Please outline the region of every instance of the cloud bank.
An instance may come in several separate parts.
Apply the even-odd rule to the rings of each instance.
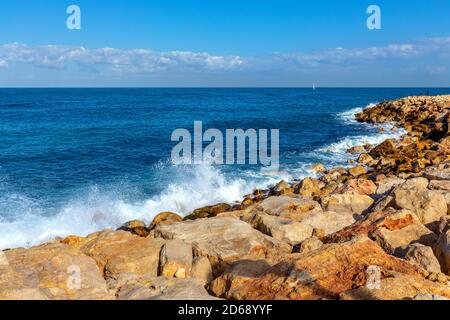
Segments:
[[[7,71],[22,70],[18,74],[37,78],[45,76],[47,80],[51,77],[62,74],[67,70],[75,71],[80,79],[85,75],[90,75],[100,79],[110,76],[126,80],[133,76],[148,77],[157,76],[161,79],[171,76],[186,76],[184,85],[189,85],[189,76],[193,80],[196,76],[207,81],[216,80],[213,84],[221,85],[220,79],[228,79],[230,84],[239,85],[240,77],[247,79],[249,83],[254,82],[263,85],[272,85],[262,83],[264,76],[269,79],[269,75],[278,74],[281,83],[289,83],[287,77],[293,75],[316,74],[325,77],[336,78],[339,73],[353,72],[353,79],[363,79],[369,75],[369,69],[379,73],[383,70],[387,73],[394,72],[420,77],[427,75],[439,75],[446,86],[450,84],[448,72],[450,68],[450,37],[429,38],[403,43],[399,43],[363,48],[333,48],[305,53],[273,53],[257,56],[222,55],[185,51],[158,52],[146,49],[132,49],[104,48],[92,49],[83,47],[54,45],[32,46],[16,43],[0,45],[0,76]],[[172,84],[168,79],[167,84]]]

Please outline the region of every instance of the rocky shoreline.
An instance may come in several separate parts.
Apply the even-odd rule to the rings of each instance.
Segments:
[[[85,237],[71,236],[28,249],[20,248],[0,251],[0,299],[229,299],[238,300],[271,299],[313,300],[322,299],[412,299],[421,300],[450,299],[450,95],[431,97],[410,97],[381,103],[355,116],[358,121],[372,123],[395,122],[397,128],[404,128],[408,133],[398,140],[387,140],[376,146],[358,146],[348,151],[356,154],[358,164],[349,169],[341,168],[326,169],[320,164],[313,166],[320,178],[307,178],[300,181],[281,182],[269,190],[257,190],[238,204],[220,204],[198,209],[185,218],[171,212],[159,213],[149,226],[141,221],[130,221],[118,230],[105,230]]]

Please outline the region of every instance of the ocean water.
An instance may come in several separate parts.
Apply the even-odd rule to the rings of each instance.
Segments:
[[[184,215],[199,207],[220,202],[235,202],[257,187],[263,188],[275,184],[281,179],[293,179],[311,175],[309,168],[312,163],[321,162],[327,166],[346,165],[351,156],[344,151],[349,147],[365,143],[378,143],[389,137],[398,137],[402,132],[391,132],[387,124],[385,134],[378,133],[379,127],[354,122],[354,113],[383,100],[426,93],[426,89],[319,89],[315,91],[311,89],[0,89],[0,249],[33,245],[56,237],[73,234],[84,235],[109,227],[114,228],[131,219],[142,219],[148,222],[160,211],[174,211]],[[202,121],[204,129],[280,129],[280,172],[269,175],[262,174],[259,166],[243,165],[230,165],[214,166],[207,164],[174,166],[170,160],[171,151],[175,143],[171,141],[172,130],[186,128],[192,132],[194,121]],[[450,93],[449,89],[431,89],[430,94]]]

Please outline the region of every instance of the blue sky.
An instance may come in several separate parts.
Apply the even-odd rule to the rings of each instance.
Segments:
[[[313,1],[291,0],[112,0],[24,0],[2,1],[0,8],[0,86],[274,86],[310,86],[313,82],[323,86],[450,86],[450,0],[372,0],[317,0]],[[372,4],[379,5],[382,13],[382,30],[370,30],[366,27],[367,7]],[[66,8],[73,3],[81,8],[81,30],[67,30],[66,25]]]

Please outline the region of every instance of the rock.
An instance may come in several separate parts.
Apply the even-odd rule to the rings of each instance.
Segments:
[[[68,245],[56,242],[52,242],[28,249],[15,249],[2,252],[7,263],[0,265],[0,299],[47,300],[107,299],[114,298],[107,290],[106,283],[94,260],[82,254],[79,250]]]
[[[278,240],[286,242],[293,246],[299,243],[312,236],[313,229],[310,225],[297,222],[291,220],[286,218],[274,216],[263,214],[257,214],[251,224],[258,230]]]
[[[204,287],[204,284],[200,281],[196,279],[184,279],[160,277],[141,276],[126,274],[128,275],[123,274],[117,282],[116,289],[117,300],[217,300],[217,298],[210,296]]]
[[[393,191],[394,201],[394,205],[398,208],[407,209],[413,211],[419,218],[423,224],[427,224],[434,223],[440,220],[440,218],[447,214],[447,203],[443,195],[436,191],[427,190],[428,181],[426,179],[419,178],[406,181],[405,183],[399,186]]]
[[[408,262],[389,256],[374,242],[367,238],[355,238],[347,243],[325,245],[319,249],[303,254],[295,254],[276,265],[257,275],[257,278],[235,275],[228,281],[226,287],[231,289],[219,290],[212,290],[217,296],[235,300],[276,300],[281,299],[302,300],[325,299],[337,299],[341,293],[366,284],[368,275],[368,268],[375,266],[379,267],[381,275],[391,272],[399,272],[410,276],[414,279],[422,279],[422,271]],[[222,275],[213,282],[223,281],[227,275]],[[445,295],[447,293],[443,290],[434,293]],[[433,282],[428,282],[430,286],[434,286]]]
[[[397,273],[392,273],[387,277],[381,279],[379,289],[370,289],[363,286],[359,287],[358,289],[350,290],[340,295],[340,299],[345,300],[398,300],[413,299],[419,295],[429,295],[450,298],[450,291],[449,287],[442,284],[438,284],[424,279],[420,277]]]
[[[282,191],[290,188],[290,186],[285,180],[281,181],[270,190],[275,194],[280,194]]]
[[[320,194],[321,188],[323,187],[323,183],[320,180],[311,178],[304,178],[295,190],[295,192],[301,195],[301,196],[310,197],[316,196]]]
[[[366,165],[374,161],[373,157],[372,157],[368,154],[364,153],[359,156],[357,161],[362,164]]]
[[[450,192],[450,180],[431,180],[429,184],[429,188],[432,190],[441,190],[446,192]]]
[[[377,186],[376,194],[381,195],[389,193],[396,187],[404,183],[405,181],[406,180],[393,176],[392,177],[388,177],[382,180],[377,183],[378,187]]]
[[[412,299],[415,300],[433,301],[436,300],[449,300],[449,299],[439,295],[427,294],[422,293],[417,295]]]
[[[392,139],[387,139],[382,143],[377,146],[370,151],[369,154],[374,158],[379,158],[393,155],[398,152],[397,151],[397,150],[394,143]]]
[[[270,261],[278,261],[283,255],[291,252],[291,246],[268,236],[252,228],[249,224],[234,218],[226,217],[217,217],[213,218],[191,221],[187,221],[171,225],[160,225],[155,230],[155,236],[163,238],[167,240],[176,239],[182,240],[187,243],[193,243],[195,257],[204,256],[209,258],[215,275],[220,274],[228,265],[237,260],[248,259],[266,259]]]
[[[263,260],[241,260],[234,263],[219,277],[213,280],[209,287],[210,291],[215,295],[227,299],[232,299],[239,295],[240,286],[249,280],[258,278],[272,266]]]
[[[447,217],[442,217],[440,220],[438,227],[438,235],[439,235],[443,234],[447,232],[447,230],[450,230],[450,215],[445,216]]]
[[[289,195],[285,195],[277,197],[270,197],[265,200],[259,204],[251,211],[255,214],[265,214],[269,215],[282,217],[294,221],[301,221],[305,217],[315,212],[320,212],[322,209],[319,203],[309,198],[303,196]]]
[[[360,145],[361,146],[355,146],[348,149],[347,148],[347,153],[355,154],[365,152],[366,150],[364,146]]]
[[[123,231],[104,231],[87,237],[89,241],[81,247],[81,251],[95,260],[103,272],[106,278],[115,277],[122,273],[134,273],[140,275],[144,275],[157,276],[158,272],[160,252],[165,241],[161,239],[146,238],[142,238]]]
[[[133,220],[128,222],[127,222],[120,227],[119,230],[130,231],[135,228],[140,227],[146,227],[146,223],[140,220]]]
[[[326,199],[326,203],[325,208],[327,211],[342,212],[350,212],[358,214],[362,213],[366,210],[373,204],[374,200],[370,197],[365,195],[349,194],[332,194]]]
[[[192,267],[191,274],[192,278],[196,278],[204,283],[208,283],[212,281],[213,279],[213,274],[211,265],[208,258],[206,257],[198,257],[194,259]]]
[[[396,256],[403,257],[407,246],[414,243],[419,243],[430,246],[433,246],[437,240],[437,236],[431,231],[420,223],[415,215],[406,210],[405,210],[394,213],[388,216],[389,221],[398,221],[395,223],[386,223],[386,220],[374,229],[370,234],[385,251]]]
[[[415,243],[416,244],[409,245],[406,249],[404,258],[409,261],[418,265],[427,271],[431,273],[441,273],[441,268],[439,262],[435,256],[431,247]]]
[[[439,261],[441,265],[442,270],[445,274],[450,275],[450,230],[447,231],[447,232],[441,235],[437,243],[434,248],[434,250]]]
[[[353,167],[348,170],[349,173],[354,177],[358,177],[366,173],[366,169],[365,167],[360,165],[360,166]]]
[[[316,237],[312,237],[301,243],[299,253],[307,253],[320,248],[323,246],[323,242],[318,238]]]
[[[370,180],[364,179],[354,179],[347,181],[341,188],[337,188],[333,193],[351,194],[364,195],[371,195],[375,193],[377,189],[376,185]]]
[[[188,215],[184,220],[192,220],[205,218],[210,217],[214,217],[221,213],[230,211],[232,207],[228,204],[224,203],[220,203],[212,206],[208,206],[194,210],[192,214]]]
[[[322,237],[336,232],[343,229],[348,226],[353,224],[356,221],[353,214],[354,213],[342,211],[340,212],[326,211],[322,212],[315,213],[303,219],[301,222],[302,225],[310,226],[311,229],[322,230]]]
[[[424,176],[431,180],[450,180],[450,161],[446,161],[438,165],[426,168],[424,172]]]
[[[193,260],[193,252],[191,244],[184,243],[183,241],[177,240],[168,240],[163,246],[161,250],[160,257],[160,273],[159,275],[167,277],[186,278],[190,276]]]
[[[162,212],[155,216],[155,217],[149,227],[150,230],[152,230],[157,226],[161,224],[165,225],[169,225],[173,223],[179,222],[183,220],[183,218],[177,214],[172,212]]]
[[[311,168],[313,172],[318,173],[324,173],[326,170],[325,166],[322,164],[318,163],[313,165],[312,166]]]

